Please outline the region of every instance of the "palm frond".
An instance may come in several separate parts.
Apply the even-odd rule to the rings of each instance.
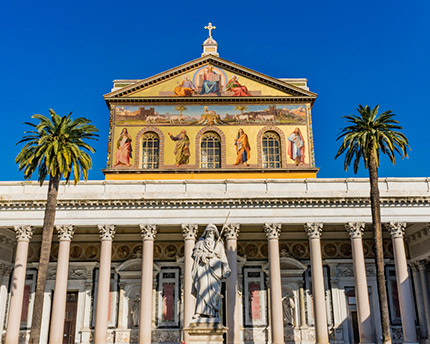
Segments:
[[[392,163],[395,164],[395,155],[398,154],[403,158],[408,157],[407,150],[410,149],[408,141],[405,135],[397,130],[403,129],[394,118],[395,114],[390,110],[383,112],[378,117],[379,105],[377,105],[372,109],[366,105],[363,107],[360,103],[357,108],[358,115],[352,114],[341,117],[345,119],[347,126],[340,130],[337,140],[343,140],[336,154],[335,159],[345,153],[344,168],[346,171],[353,162],[354,173],[357,173],[360,162],[362,159],[366,169],[372,156],[376,161],[378,167],[380,163],[380,153],[387,155]]]
[[[24,179],[29,179],[38,169],[38,180],[42,185],[48,175],[55,176],[62,175],[68,182],[73,171],[75,185],[79,181],[82,175],[86,180],[88,177],[88,172],[92,166],[91,157],[87,152],[94,153],[94,149],[84,141],[88,139],[97,140],[98,136],[98,129],[91,125],[91,121],[85,118],[80,117],[75,120],[71,118],[71,112],[66,116],[58,116],[53,109],[49,109],[49,117],[38,114],[33,115],[32,118],[38,120],[38,123],[24,122],[24,124],[29,125],[37,130],[26,131],[22,139],[17,144],[25,143],[15,160],[18,165],[19,170],[24,170]]]

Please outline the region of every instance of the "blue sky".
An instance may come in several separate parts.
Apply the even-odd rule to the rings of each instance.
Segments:
[[[94,165],[89,179],[104,179],[101,171],[106,165],[109,113],[102,96],[110,91],[114,79],[136,79],[145,78],[199,57],[201,53],[201,45],[208,32],[202,28],[210,21],[218,28],[212,34],[219,44],[220,57],[274,77],[306,77],[311,91],[319,94],[313,112],[316,164],[321,169],[317,177],[354,177],[353,171],[343,171],[343,160],[333,160],[339,145],[335,138],[345,121],[340,116],[356,112],[357,104],[380,105],[381,110],[393,110],[408,136],[412,150],[408,160],[399,159],[394,168],[385,158],[380,169],[380,177],[425,177],[430,175],[428,133],[430,124],[427,100],[430,92],[429,1],[288,1],[189,1],[75,1],[66,3],[59,1],[2,1],[0,16],[1,113],[4,131],[0,137],[3,154],[0,180],[22,180],[23,176],[13,161],[20,148],[14,145],[21,137],[25,128],[21,123],[35,113],[48,114],[49,107],[62,115],[73,111],[74,115],[90,118],[100,131],[100,139],[95,145]],[[362,168],[357,175],[365,178],[368,172]]]

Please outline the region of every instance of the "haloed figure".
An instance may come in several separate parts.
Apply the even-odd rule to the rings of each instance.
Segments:
[[[117,142],[116,161],[114,165],[114,166],[123,165],[130,167],[130,160],[132,157],[132,149],[131,144],[132,140],[126,128],[125,127],[122,131],[120,136]]]
[[[235,140],[236,149],[237,155],[234,165],[244,164],[245,166],[249,166],[248,162],[250,158],[250,152],[251,148],[250,148],[247,134],[244,133],[243,129],[239,129],[237,137]]]
[[[304,149],[305,151],[304,144],[304,140],[299,128],[296,128],[290,135],[287,139],[291,142],[290,143],[288,147],[288,153],[291,159],[294,160],[295,165],[297,166],[304,163]]]
[[[200,238],[197,242],[193,251],[192,257],[194,260],[192,271],[193,281],[192,292],[196,299],[196,305],[194,319],[203,318],[212,318],[219,319],[219,313],[221,305],[221,292],[222,280],[228,278],[231,272],[225,252],[224,246],[222,241],[218,240],[219,236],[217,228],[214,224],[209,224]]]
[[[176,159],[175,158],[176,166],[178,166],[188,163],[190,155],[189,144],[190,146],[190,141],[188,136],[187,135],[186,130],[183,129],[177,136],[174,136],[170,133],[167,134],[170,136],[171,140],[175,141],[175,148],[174,152]]]

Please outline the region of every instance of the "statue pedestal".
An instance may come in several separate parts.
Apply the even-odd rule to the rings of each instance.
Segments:
[[[214,321],[214,319],[198,319],[192,321],[188,327],[183,330],[188,334],[188,339],[187,344],[192,343],[219,344],[224,343],[223,335],[227,332],[228,328],[220,324],[219,320]]]

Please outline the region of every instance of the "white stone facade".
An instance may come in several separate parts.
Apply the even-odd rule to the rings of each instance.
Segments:
[[[186,263],[183,228],[190,224],[198,225],[199,232],[210,222],[221,228],[229,212],[228,224],[238,224],[238,234],[227,239],[237,241],[237,312],[231,311],[237,319],[239,336],[229,336],[229,343],[272,343],[272,336],[277,343],[281,332],[284,343],[304,343],[325,342],[320,328],[326,328],[330,343],[353,343],[358,338],[356,284],[357,267],[353,263],[351,241],[358,238],[344,227],[349,223],[364,223],[359,247],[363,248],[363,267],[360,277],[366,276],[371,317],[370,334],[376,343],[380,341],[379,309],[373,260],[369,188],[368,179],[332,179],[278,180],[94,181],[82,182],[75,186],[62,184],[59,193],[56,225],[73,225],[74,231],[70,244],[67,290],[76,296],[73,343],[90,343],[94,339],[101,243],[98,226],[113,225],[115,230],[111,237],[111,271],[107,326],[107,341],[113,343],[137,343],[139,336],[139,318],[142,288],[141,284],[142,266],[152,269],[152,308],[144,310],[151,313],[151,342],[156,343],[179,343],[183,338],[184,290]],[[403,340],[402,323],[404,316],[398,312],[398,299],[406,299],[396,280],[398,264],[392,244],[406,244],[413,304],[410,311],[414,320],[417,341],[428,342],[430,326],[429,271],[430,245],[430,178],[388,178],[380,180],[382,222],[392,226],[404,226],[398,237],[384,230],[387,280],[393,338],[396,343]],[[34,294],[38,256],[47,187],[30,182],[0,182],[0,330],[4,341],[10,303],[16,248],[15,226],[31,226],[33,233],[29,244],[24,293],[26,316],[22,318],[20,337],[23,343],[31,323],[32,299]],[[59,239],[54,235],[51,264],[46,291],[42,336],[43,344],[48,342],[53,290],[56,282]],[[271,318],[278,308],[284,318],[282,332]],[[325,310],[323,327],[320,318],[314,316],[314,302]],[[153,261],[142,261],[145,247],[152,247]],[[322,268],[321,280],[311,274],[312,263]],[[280,291],[271,277],[271,273],[280,273]],[[151,236],[141,236],[141,229],[151,228]],[[276,247],[278,251],[275,257],[269,255]],[[277,260],[280,268],[269,265]],[[322,303],[317,295],[322,289]],[[230,298],[224,294],[224,305]],[[313,247],[320,247],[319,255]]]

